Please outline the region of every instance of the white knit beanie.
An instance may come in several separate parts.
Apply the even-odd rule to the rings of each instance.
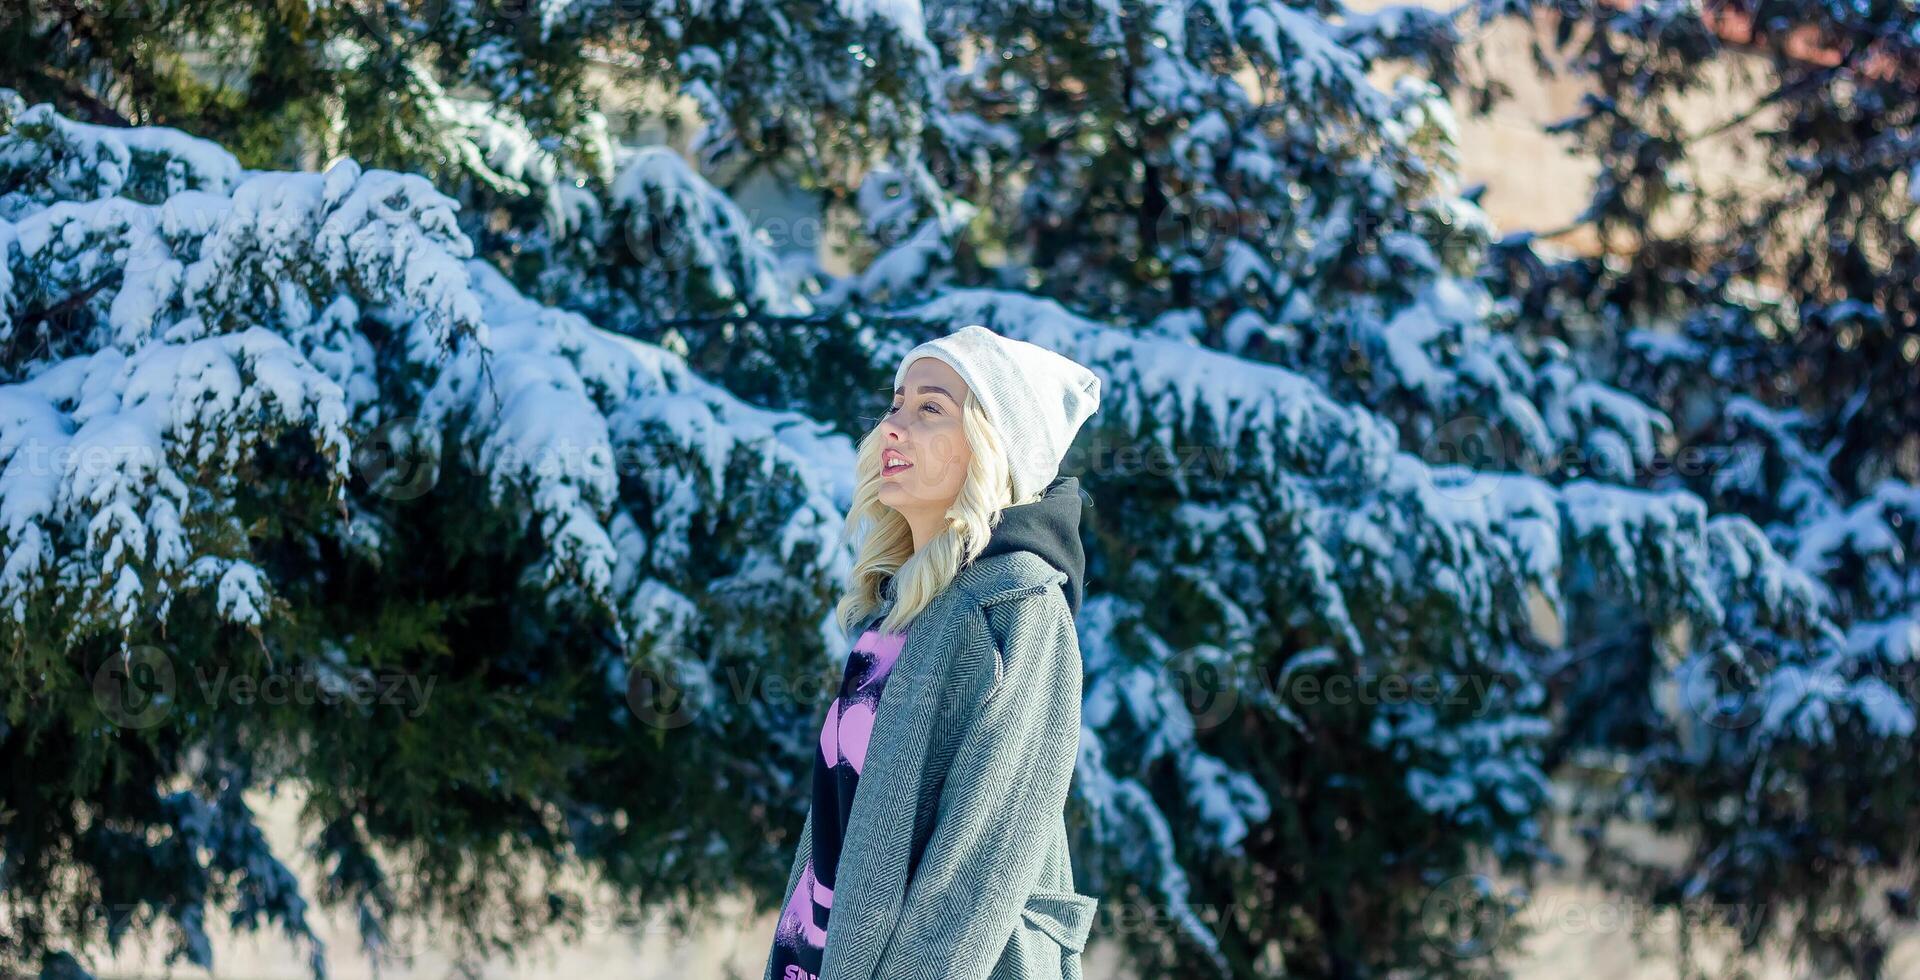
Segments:
[[[972,324],[946,336],[922,343],[906,353],[896,372],[895,388],[902,386],[909,366],[920,357],[935,357],[952,367],[967,385],[1006,444],[1012,475],[1013,500],[1021,503],[1050,485],[1081,424],[1097,410],[1101,391],[1100,378],[1084,366],[1060,354],[1031,343],[1002,336],[983,326]]]

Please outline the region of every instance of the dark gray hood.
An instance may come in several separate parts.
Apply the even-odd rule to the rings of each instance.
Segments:
[[[1086,562],[1080,535],[1080,521],[1083,505],[1079,479],[1070,476],[1055,478],[1039,501],[1004,508],[987,544],[978,559],[1021,550],[1032,552],[1068,577],[1063,587],[1070,610],[1076,616],[1083,596]]]

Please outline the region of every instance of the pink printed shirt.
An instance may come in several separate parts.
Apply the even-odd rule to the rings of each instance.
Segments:
[[[838,694],[826,712],[814,761],[812,810],[814,822],[811,852],[797,885],[779,919],[774,935],[772,976],[781,980],[816,980],[822,964],[839,854],[886,678],[905,645],[906,633],[882,633],[870,628],[859,637],[850,653]]]

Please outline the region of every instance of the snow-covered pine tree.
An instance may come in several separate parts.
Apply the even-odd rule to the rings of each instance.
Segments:
[[[633,197],[641,190],[595,99],[605,89],[642,88],[670,115],[681,109],[664,96],[678,93],[697,107],[702,161],[796,156],[826,196],[853,186],[864,167],[899,146],[911,157],[936,70],[918,4],[841,2],[665,3],[375,0],[265,6],[240,0],[136,0],[109,5],[31,4],[0,7],[0,83],[90,123],[179,126],[227,147],[250,166],[316,170],[339,158],[425,175],[462,207],[455,217],[479,254],[495,259],[536,299],[593,300],[608,311],[630,303],[629,318],[603,326],[657,332],[661,266],[681,269],[701,306],[672,308],[672,319],[745,309],[768,298],[752,269],[706,273],[707,249],[670,232],[664,241],[643,236],[701,201],[676,197],[670,163],[653,155],[654,200]]]
[[[210,967],[209,916],[307,939],[316,975],[326,964],[283,856],[268,851],[242,791],[301,786],[312,853],[328,873],[323,898],[355,909],[369,950],[388,949],[401,921],[445,920],[463,949],[494,950],[581,916],[579,897],[549,877],[564,862],[585,860],[635,898],[706,898],[737,888],[739,869],[776,869],[785,850],[765,829],[785,815],[815,691],[826,684],[821,628],[844,557],[831,541],[850,495],[851,441],[816,422],[747,405],[691,373],[678,357],[523,298],[455,227],[455,205],[420,177],[339,162],[322,173],[247,171],[221,148],[173,130],[83,124],[0,91],[0,500],[0,601],[7,608],[1,866],[8,920],[0,951],[7,970],[66,966],[93,941],[157,927],[178,959]],[[657,717],[650,682],[664,679],[688,698],[673,716]],[[402,678],[415,685],[399,704],[384,698]]]
[[[1739,608],[1726,643],[1693,645],[1670,672],[1618,628],[1638,625],[1601,608],[1578,630],[1593,649],[1608,649],[1616,677],[1676,677],[1674,698],[1702,709],[1689,727],[1658,716],[1643,684],[1610,684],[1597,672],[1570,694],[1567,744],[1631,753],[1630,793],[1592,800],[1594,840],[1612,817],[1648,814],[1692,845],[1680,867],[1653,865],[1605,848],[1592,867],[1635,894],[1684,909],[1704,904],[1751,913],[1749,939],[1783,937],[1819,976],[1883,976],[1893,936],[1913,927],[1920,862],[1920,750],[1914,715],[1920,695],[1920,358],[1920,138],[1920,9],[1909,3],[1762,3],[1723,7],[1687,4],[1504,4],[1560,26],[1542,62],[1576,72],[1596,89],[1579,113],[1556,126],[1599,165],[1591,204],[1577,221],[1610,247],[1606,257],[1558,257],[1527,236],[1500,243],[1492,281],[1531,332],[1565,341],[1602,373],[1676,420],[1674,444],[1642,483],[1694,492],[1716,509],[1749,514],[1795,574],[1811,579],[1833,630],[1782,636],[1763,608]],[[1719,113],[1701,120],[1671,107],[1706,93]],[[1725,180],[1728,158],[1768,175],[1766,180]]]

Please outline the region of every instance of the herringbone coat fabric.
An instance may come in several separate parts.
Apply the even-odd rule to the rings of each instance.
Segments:
[[[1074,890],[1063,812],[1081,737],[1082,661],[1073,622],[1062,588],[1068,577],[1029,551],[985,557],[968,566],[912,623],[883,695],[842,848],[819,980],[1082,980],[1081,956],[1098,901]],[[812,847],[812,812],[804,821],[781,905],[791,898]],[[774,977],[770,958],[764,980],[810,980]]]

